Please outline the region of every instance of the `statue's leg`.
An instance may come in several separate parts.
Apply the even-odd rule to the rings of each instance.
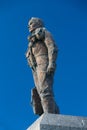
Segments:
[[[39,115],[43,114],[43,110],[40,97],[37,90],[38,86],[39,86],[38,81],[37,73],[35,72],[33,72],[33,75],[35,86],[31,91],[31,96],[32,102],[33,112],[38,115]]]
[[[36,88],[37,88],[39,84],[38,83],[38,78],[36,70],[35,72],[33,71],[32,70],[34,82]]]
[[[45,113],[59,113],[58,107],[57,106],[54,100],[53,87],[53,75],[47,75],[46,71],[43,65],[41,66],[42,65],[38,66],[37,71],[38,81],[39,87],[36,89],[38,89],[39,95],[41,99],[42,106]]]

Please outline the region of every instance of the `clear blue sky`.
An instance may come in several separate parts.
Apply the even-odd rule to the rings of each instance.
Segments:
[[[15,1],[9,0],[0,0],[0,130],[24,130],[38,118],[38,116],[34,116],[32,109],[30,105],[30,95],[31,89],[34,85],[31,71],[29,67],[27,66],[27,62],[25,58],[25,52],[27,48],[28,40],[27,42],[28,31],[27,26],[28,20],[33,16],[39,17],[43,19],[45,23],[47,29],[52,33],[57,44],[59,48],[59,54],[57,62],[57,68],[55,76],[54,90],[55,96],[56,101],[60,108],[61,114],[83,116],[87,116],[87,4],[86,0],[41,0],[13,0]]]

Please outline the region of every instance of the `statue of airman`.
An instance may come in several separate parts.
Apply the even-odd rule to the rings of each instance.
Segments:
[[[28,25],[29,31],[31,34],[32,35],[28,36],[28,42],[29,40],[28,48],[26,54],[26,56],[28,63],[32,70],[35,86],[32,90],[32,102],[34,113],[40,115],[44,113],[50,113],[59,114],[59,109],[54,99],[53,86],[53,80],[56,67],[56,60],[58,52],[58,49],[52,36],[50,32],[44,27],[44,23],[43,22],[40,18],[33,17],[29,20]]]

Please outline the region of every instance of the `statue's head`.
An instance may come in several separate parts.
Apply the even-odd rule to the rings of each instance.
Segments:
[[[35,17],[33,17],[29,20],[28,25],[29,31],[32,32],[36,29],[40,27],[43,27],[44,25],[43,21],[39,18]]]

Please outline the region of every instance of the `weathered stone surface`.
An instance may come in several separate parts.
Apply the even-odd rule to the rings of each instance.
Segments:
[[[86,117],[72,116],[61,115],[55,114],[50,114],[46,113],[48,114],[44,114],[31,125],[27,130],[87,130],[87,119]]]
[[[35,86],[32,90],[32,96],[31,94],[32,100],[32,105],[34,112],[34,114],[41,115],[44,113],[50,113],[59,114],[59,108],[56,103],[54,97],[53,86],[54,76],[56,68],[56,61],[58,52],[58,48],[51,33],[45,28],[43,22],[40,18],[32,17],[29,21],[28,26],[30,34],[28,37],[28,43],[29,41],[28,48],[26,54],[26,59],[27,57],[28,64],[30,67],[32,71]]]

